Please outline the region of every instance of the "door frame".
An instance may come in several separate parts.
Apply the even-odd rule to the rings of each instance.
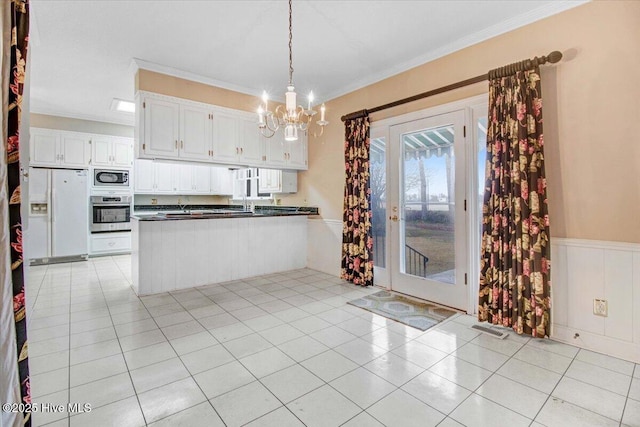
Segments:
[[[464,122],[467,132],[464,138],[466,175],[465,180],[465,200],[467,200],[467,210],[465,214],[466,244],[467,297],[466,312],[472,315],[477,313],[477,298],[479,287],[480,225],[474,219],[478,217],[478,204],[471,190],[478,188],[477,143],[477,135],[476,119],[481,116],[482,108],[486,110],[488,103],[488,93],[479,95],[379,120],[371,121],[370,138],[384,137],[387,145],[386,158],[386,166],[387,176],[390,176],[390,162],[388,146],[390,142],[390,130],[391,126],[397,125],[464,109],[465,115]],[[386,268],[374,267],[374,284],[390,290],[392,285],[390,268],[392,260],[390,247],[391,241],[391,221],[386,220],[386,231],[385,244],[387,249],[385,262]],[[387,206],[386,219],[390,215],[390,206]]]

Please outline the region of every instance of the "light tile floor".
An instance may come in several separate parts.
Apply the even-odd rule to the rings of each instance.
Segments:
[[[65,426],[321,426],[589,426],[640,426],[640,367],[632,363],[547,340],[534,340],[512,334],[503,341],[470,330],[475,321],[471,316],[458,315],[424,333],[346,304],[350,300],[375,291],[347,284],[329,275],[306,269],[153,296],[138,298],[131,289],[129,256],[96,258],[85,262],[34,267],[29,270],[27,294],[33,402],[54,404],[91,403],[91,413],[50,412],[33,414],[34,425]]]

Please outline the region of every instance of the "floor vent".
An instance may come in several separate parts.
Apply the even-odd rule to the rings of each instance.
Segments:
[[[496,338],[502,339],[506,338],[509,334],[505,332],[503,332],[493,329],[489,327],[478,325],[474,325],[470,327],[483,333],[487,334]]]

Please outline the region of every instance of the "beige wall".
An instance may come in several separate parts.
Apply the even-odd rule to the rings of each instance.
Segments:
[[[309,139],[309,171],[299,173],[298,193],[287,197],[282,204],[318,206],[323,219],[342,219],[344,125],[339,121],[342,115],[365,108],[369,108],[482,74],[493,68],[522,59],[559,50],[565,55],[560,64],[542,68],[547,176],[549,187],[549,206],[553,236],[612,241],[640,242],[640,227],[637,220],[640,204],[640,141],[634,128],[640,116],[640,92],[636,82],[640,59],[637,43],[640,38],[640,1],[596,1],[545,19],[470,47],[327,102],[327,117],[330,123],[322,137]],[[259,101],[257,97],[140,69],[136,77],[136,89],[144,90],[254,112]],[[486,92],[486,82],[474,85],[374,114],[373,121],[465,98]]]
[[[47,115],[32,113],[30,115],[30,126],[34,127],[90,133],[100,134],[133,138],[134,134],[134,127],[103,122],[94,121]]]
[[[636,82],[640,65],[640,2],[634,1],[591,2],[457,52],[333,100],[327,103],[329,125],[323,137],[309,142],[309,171],[300,177],[298,199],[320,207],[323,218],[341,219],[343,184],[343,127],[339,116],[355,111],[372,107],[485,73],[490,69],[518,60],[559,50],[565,54],[561,63],[542,70],[545,128],[545,149],[552,236],[640,243],[640,138],[636,128],[640,120],[640,91]],[[483,93],[487,84],[481,83],[373,115],[371,119],[376,120]]]
[[[155,72],[141,69],[136,73],[135,86],[136,93],[139,90],[146,91],[212,104],[229,108],[253,112],[257,110],[260,100],[258,97],[200,83],[162,74]]]

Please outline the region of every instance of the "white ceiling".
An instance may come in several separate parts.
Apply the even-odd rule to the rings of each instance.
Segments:
[[[32,0],[30,49],[31,83],[31,111],[40,113],[133,125],[133,116],[109,110],[113,98],[134,100],[134,70],[132,60],[137,57],[139,66],[257,95],[265,88],[275,99],[283,96],[288,77],[288,3],[282,0],[228,1],[200,1],[88,0],[78,1]],[[305,94],[312,89],[320,101],[325,101],[488,38],[578,5],[584,1],[470,1],[294,0],[293,5],[293,31],[294,81],[297,92]]]

